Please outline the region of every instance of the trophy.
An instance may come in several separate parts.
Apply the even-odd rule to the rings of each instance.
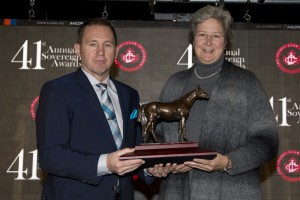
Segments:
[[[135,152],[123,155],[119,159],[144,159],[146,167],[150,167],[156,164],[176,163],[180,164],[186,161],[196,158],[212,159],[216,156],[216,152],[205,149],[199,146],[197,142],[190,142],[186,136],[186,132],[185,123],[189,115],[189,111],[193,104],[197,100],[209,100],[209,95],[202,89],[198,86],[197,88],[174,101],[170,102],[151,102],[140,106],[138,112],[137,121],[142,122],[142,127],[143,143],[139,146],[135,147]],[[158,143],[158,141],[155,132],[155,127],[157,120],[166,121],[179,121],[179,129],[178,142],[174,143]],[[148,138],[150,134],[155,143],[147,143]]]

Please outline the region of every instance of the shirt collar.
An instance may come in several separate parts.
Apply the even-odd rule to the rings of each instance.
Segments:
[[[85,75],[86,75],[92,86],[94,86],[100,82],[93,76],[84,69],[82,67],[81,69]],[[104,83],[108,85],[109,87],[110,85],[109,76],[101,83]]]

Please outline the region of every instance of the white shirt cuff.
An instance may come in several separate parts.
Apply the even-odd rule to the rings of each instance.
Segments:
[[[108,170],[107,166],[106,161],[108,154],[103,154],[101,155],[100,156],[98,161],[97,172],[97,176],[101,176],[109,174],[113,173],[112,172]]]

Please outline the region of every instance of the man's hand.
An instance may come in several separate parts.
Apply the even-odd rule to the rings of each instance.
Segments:
[[[133,148],[124,148],[126,149],[119,150],[115,152],[111,153],[107,156],[107,158],[106,162],[108,170],[121,176],[125,174],[133,171],[145,163],[145,161],[141,159],[124,160],[124,161],[119,160],[119,157],[125,154],[134,152],[136,150]]]

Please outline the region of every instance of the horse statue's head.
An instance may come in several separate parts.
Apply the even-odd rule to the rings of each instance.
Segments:
[[[198,100],[198,98],[203,99],[207,99],[208,100],[209,99],[209,95],[201,88],[198,86],[196,90],[195,88],[195,92],[197,97]]]

